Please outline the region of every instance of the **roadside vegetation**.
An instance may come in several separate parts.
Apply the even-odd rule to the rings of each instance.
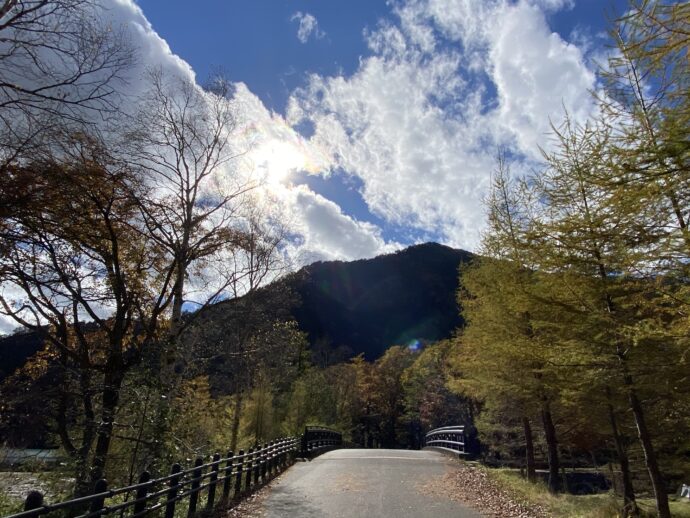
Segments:
[[[622,499],[611,492],[606,492],[588,495],[576,495],[565,493],[556,494],[550,491],[544,482],[530,483],[518,471],[510,469],[497,469],[485,468],[490,478],[494,480],[518,501],[529,506],[538,506],[548,511],[552,516],[560,518],[609,518],[619,516],[622,505]],[[680,518],[690,517],[690,502],[675,496],[670,496],[670,508],[672,516]],[[649,497],[642,497],[637,500],[641,516],[656,516],[655,500]]]

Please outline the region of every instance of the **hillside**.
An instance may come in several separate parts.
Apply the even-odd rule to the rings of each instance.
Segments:
[[[410,247],[396,253],[352,262],[319,262],[306,267],[290,281],[294,290],[301,296],[301,305],[293,311],[300,328],[308,333],[310,343],[317,353],[325,347],[332,349],[350,348],[352,354],[364,353],[368,360],[376,359],[390,346],[396,344],[409,344],[415,341],[433,341],[451,336],[452,332],[462,323],[456,303],[456,292],[458,284],[458,266],[472,258],[472,254],[434,243],[427,243]]]
[[[432,341],[449,337],[461,323],[455,299],[458,281],[458,266],[472,258],[472,254],[434,243],[427,243],[371,259],[348,262],[335,261],[315,263],[260,291],[264,306],[287,287],[299,296],[300,302],[291,310],[301,329],[307,333],[317,364],[330,364],[361,353],[369,360],[377,359],[390,345]],[[0,339],[0,380],[9,375],[40,348],[41,338],[34,333],[20,333]],[[232,326],[235,301],[229,301],[213,307],[206,318],[218,319]]]

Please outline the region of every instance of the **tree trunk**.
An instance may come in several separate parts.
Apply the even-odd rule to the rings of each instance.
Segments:
[[[242,405],[243,401],[242,392],[238,391],[235,398],[235,406],[233,416],[230,451],[237,451],[237,447],[241,414]]]
[[[622,510],[623,516],[636,516],[640,514],[636,502],[629,465],[629,459],[618,428],[617,421],[613,405],[611,401],[611,388],[606,386],[607,406],[610,424],[622,475],[624,505]]]
[[[658,465],[656,454],[654,450],[649,430],[647,426],[644,411],[637,395],[634,385],[632,376],[629,371],[626,362],[625,354],[620,344],[617,344],[616,353],[623,376],[623,382],[626,388],[630,407],[633,414],[638,433],[638,437],[643,449],[645,459],[645,463],[651,480],[656,502],[657,511],[659,518],[671,518],[668,497]]]
[[[173,298],[171,312],[171,323],[170,336],[172,340],[176,339],[181,326],[182,310],[184,299],[184,284],[186,269],[182,258],[178,258],[176,266],[176,277],[173,289]]]
[[[668,497],[658,464],[642,406],[632,385],[632,381],[628,374],[629,384],[626,379],[626,385],[629,385],[628,394],[630,405],[635,421],[638,433],[638,436],[643,448],[646,466],[650,476],[655,496],[657,511],[659,518],[671,518]]]
[[[79,388],[84,420],[81,429],[80,445],[77,447],[70,438],[68,418],[67,414],[69,405],[68,395],[69,387],[69,382],[64,373],[61,381],[56,420],[58,434],[63,448],[75,460],[75,481],[73,495],[76,498],[91,494],[91,486],[89,478],[89,457],[96,429],[91,390],[91,376],[88,370],[82,370],[79,374]]]
[[[543,405],[541,413],[547,447],[547,452],[549,468],[548,487],[551,492],[558,492],[561,487],[561,483],[559,471],[559,466],[558,445],[556,432],[549,406],[546,401]]]
[[[121,387],[124,376],[122,369],[117,366],[107,366],[106,371],[102,396],[101,420],[98,427],[97,436],[93,459],[91,465],[91,470],[90,477],[92,484],[105,477],[105,467],[112,438],[113,426],[116,412],[118,407]]]
[[[535,463],[533,439],[530,421],[528,417],[523,417],[522,420],[525,439],[526,461],[526,472],[528,481],[533,482],[536,480]]]

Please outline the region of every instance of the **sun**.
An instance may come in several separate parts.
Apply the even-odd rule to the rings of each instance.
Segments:
[[[307,168],[308,159],[305,153],[297,146],[290,142],[273,139],[260,145],[257,149],[252,152],[252,159],[257,170],[263,181],[270,185],[283,184],[287,182],[291,174]]]

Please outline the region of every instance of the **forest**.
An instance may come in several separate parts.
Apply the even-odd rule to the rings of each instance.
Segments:
[[[464,322],[449,339],[428,343],[392,343],[379,357],[348,357],[313,348],[293,317],[300,298],[283,280],[290,269],[284,254],[291,230],[255,191],[255,179],[238,173],[221,182],[216,174],[243,153],[230,139],[238,121],[229,80],[213,76],[203,88],[158,70],[148,70],[146,94],[125,114],[116,102],[123,75],[136,60],[124,34],[77,14],[98,4],[77,0],[37,0],[7,4],[15,16],[0,31],[16,42],[3,60],[15,59],[38,86],[30,90],[7,80],[0,87],[0,312],[19,326],[14,336],[40,337],[40,347],[20,369],[6,375],[0,387],[0,440],[9,447],[57,447],[66,460],[57,471],[75,480],[70,493],[83,496],[104,476],[115,485],[129,485],[144,468],[159,473],[173,462],[297,434],[307,425],[323,425],[342,431],[347,444],[375,448],[419,448],[425,431],[448,424],[465,424],[476,457],[488,465],[516,467],[537,484],[539,467],[547,470],[546,484],[553,493],[565,491],[565,467],[607,467],[624,516],[639,516],[639,496],[653,496],[658,517],[671,517],[668,495],[686,482],[690,467],[690,357],[690,227],[690,4],[632,1],[628,13],[611,24],[612,56],[600,66],[596,116],[583,124],[566,115],[543,142],[543,164],[530,168],[507,149],[499,149],[485,206],[488,223],[479,250],[458,269],[458,321]],[[68,70],[47,77],[39,71],[51,53],[61,58]],[[61,33],[46,25],[46,9],[62,17]]]

